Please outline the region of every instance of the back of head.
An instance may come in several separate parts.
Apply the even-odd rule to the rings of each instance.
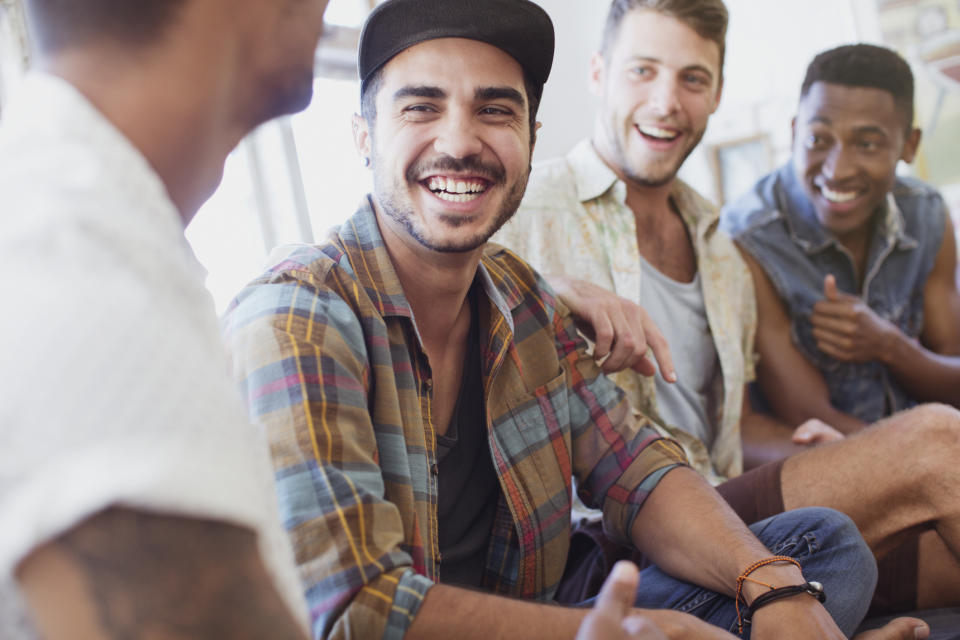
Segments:
[[[39,52],[49,54],[97,42],[101,43],[108,42],[130,48],[136,48],[156,42],[175,19],[186,0],[25,0],[32,34]]]
[[[722,0],[613,0],[608,12],[604,28],[601,45],[601,51],[606,57],[618,37],[621,23],[625,15],[634,10],[651,10],[665,14],[687,25],[701,37],[714,42],[718,45],[720,54],[720,68],[722,73],[725,51],[725,40],[728,23],[728,11]]]
[[[818,54],[808,67],[801,91],[801,99],[805,98],[813,84],[821,82],[852,87],[871,88],[883,90],[891,94],[897,107],[904,115],[906,128],[910,130],[913,120],[914,81],[912,72],[907,62],[895,52],[883,47],[866,44],[854,44],[841,46]]]

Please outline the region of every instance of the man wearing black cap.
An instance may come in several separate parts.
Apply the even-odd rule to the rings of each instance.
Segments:
[[[721,629],[678,611],[648,611],[648,615],[673,637],[726,638],[740,617],[733,596],[755,605],[752,626],[755,638],[840,638],[862,618],[876,576],[873,560],[847,518],[830,510],[808,510],[757,523],[755,537],[697,473],[689,469],[679,444],[656,435],[645,418],[635,419],[623,395],[596,367],[565,308],[527,264],[487,240],[514,212],[525,190],[536,129],[535,111],[552,62],[553,30],[547,14],[527,0],[388,0],[370,15],[360,40],[361,115],[354,120],[356,145],[374,173],[374,192],[324,244],[283,249],[269,270],[240,293],[227,315],[226,332],[251,413],[269,434],[283,519],[294,544],[317,637],[572,637],[587,611],[548,606],[561,579],[569,546],[571,479],[586,503],[602,508],[606,530],[616,541],[641,548],[680,581],[653,567],[644,573],[634,606],[692,611]],[[823,582],[831,615],[818,601],[819,587],[804,580]]]

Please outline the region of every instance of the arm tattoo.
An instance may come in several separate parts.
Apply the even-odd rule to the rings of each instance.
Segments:
[[[56,544],[75,564],[89,588],[88,598],[109,638],[128,640],[151,637],[203,639],[209,638],[254,639],[302,639],[303,635],[276,591],[261,562],[254,534],[249,530],[218,522],[150,514],[122,508],[112,508],[98,515],[59,539]]]

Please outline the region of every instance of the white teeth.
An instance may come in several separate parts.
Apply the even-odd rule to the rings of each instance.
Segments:
[[[679,134],[677,132],[660,128],[655,126],[647,125],[638,125],[638,128],[644,135],[660,139],[669,140],[675,139]]]
[[[472,199],[484,191],[486,187],[482,181],[469,181],[449,179],[441,176],[435,176],[430,178],[427,185],[429,189],[437,195],[448,201],[459,202],[468,200],[456,200],[445,196],[459,196],[463,195],[472,196],[467,199]]]
[[[855,191],[846,192],[834,191],[826,187],[821,186],[820,188],[821,192],[826,199],[834,203],[841,204],[851,201],[857,197],[858,193]]]
[[[462,203],[469,202],[478,198],[480,194],[474,193],[455,194],[444,191],[433,191],[434,195],[440,199],[448,202],[457,203]]]

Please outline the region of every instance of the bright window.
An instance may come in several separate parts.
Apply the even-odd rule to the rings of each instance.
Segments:
[[[208,272],[208,284],[220,313],[244,284],[261,272],[270,251],[276,246],[296,242],[313,242],[324,238],[328,229],[349,217],[370,187],[369,171],[362,167],[352,141],[351,117],[358,109],[359,98],[355,64],[357,29],[370,9],[367,0],[331,0],[325,19],[332,25],[325,35],[318,56],[318,72],[312,104],[304,112],[265,124],[247,138],[228,158],[221,186],[197,214],[187,229],[187,237]]]

